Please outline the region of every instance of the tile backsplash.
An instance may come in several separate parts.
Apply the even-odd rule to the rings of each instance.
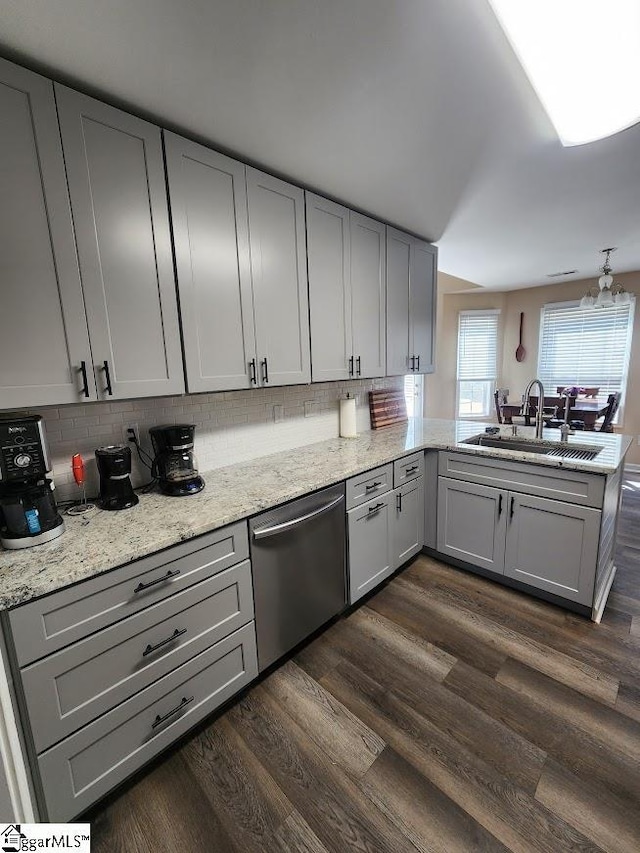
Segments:
[[[88,496],[94,496],[99,488],[94,453],[97,446],[126,443],[126,428],[137,425],[143,448],[151,453],[148,428],[155,425],[185,422],[196,424],[196,452],[199,469],[205,471],[334,437],[339,434],[338,400],[349,392],[357,398],[357,424],[359,433],[370,429],[368,390],[384,388],[403,388],[403,377],[346,381],[239,391],[91,403],[53,407],[36,407],[32,411],[42,414],[51,455],[58,500],[78,498],[80,494],[71,474],[71,456],[81,452],[85,461]],[[149,472],[141,465],[133,448],[132,481],[135,487],[149,481]],[[274,407],[281,407],[281,420],[275,421]]]

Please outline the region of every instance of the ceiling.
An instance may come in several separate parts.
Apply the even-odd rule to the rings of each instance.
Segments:
[[[563,149],[485,0],[179,0],[0,0],[0,53],[228,152],[438,243],[442,271],[491,289],[508,289],[596,276],[602,247],[619,246],[613,259],[616,273],[640,268],[640,124],[604,141]],[[547,273],[573,269],[576,275],[548,280]]]

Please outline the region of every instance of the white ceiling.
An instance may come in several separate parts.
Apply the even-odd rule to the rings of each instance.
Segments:
[[[439,243],[441,270],[489,288],[506,289],[553,282],[545,274],[577,267],[576,279],[596,276],[602,247],[619,246],[613,259],[616,273],[640,269],[640,124],[607,140],[575,148],[562,148],[485,0],[158,0],[0,0],[0,53],[231,152],[258,165]],[[616,61],[614,45],[607,61]],[[606,104],[594,103],[594,109],[606,110]]]

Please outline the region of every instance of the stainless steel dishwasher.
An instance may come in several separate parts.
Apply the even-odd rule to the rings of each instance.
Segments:
[[[340,484],[304,497],[255,517],[249,521],[259,670],[263,670],[344,608],[346,603],[346,563],[344,485]]]

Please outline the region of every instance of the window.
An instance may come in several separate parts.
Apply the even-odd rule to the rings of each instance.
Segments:
[[[407,413],[408,417],[423,417],[423,397],[424,377],[420,374],[409,374],[404,376],[404,393],[407,409]]]
[[[497,339],[499,310],[474,310],[459,312],[457,369],[458,391],[457,413],[459,417],[486,417],[491,414],[493,407],[492,397],[497,375]]]
[[[633,297],[629,305],[614,305],[604,309],[580,308],[578,302],[555,303],[544,305],[541,310],[538,374],[549,394],[554,395],[559,386],[599,387],[598,399],[605,403],[609,394],[620,391],[622,395],[621,410],[623,405],[630,357],[635,301]]]

